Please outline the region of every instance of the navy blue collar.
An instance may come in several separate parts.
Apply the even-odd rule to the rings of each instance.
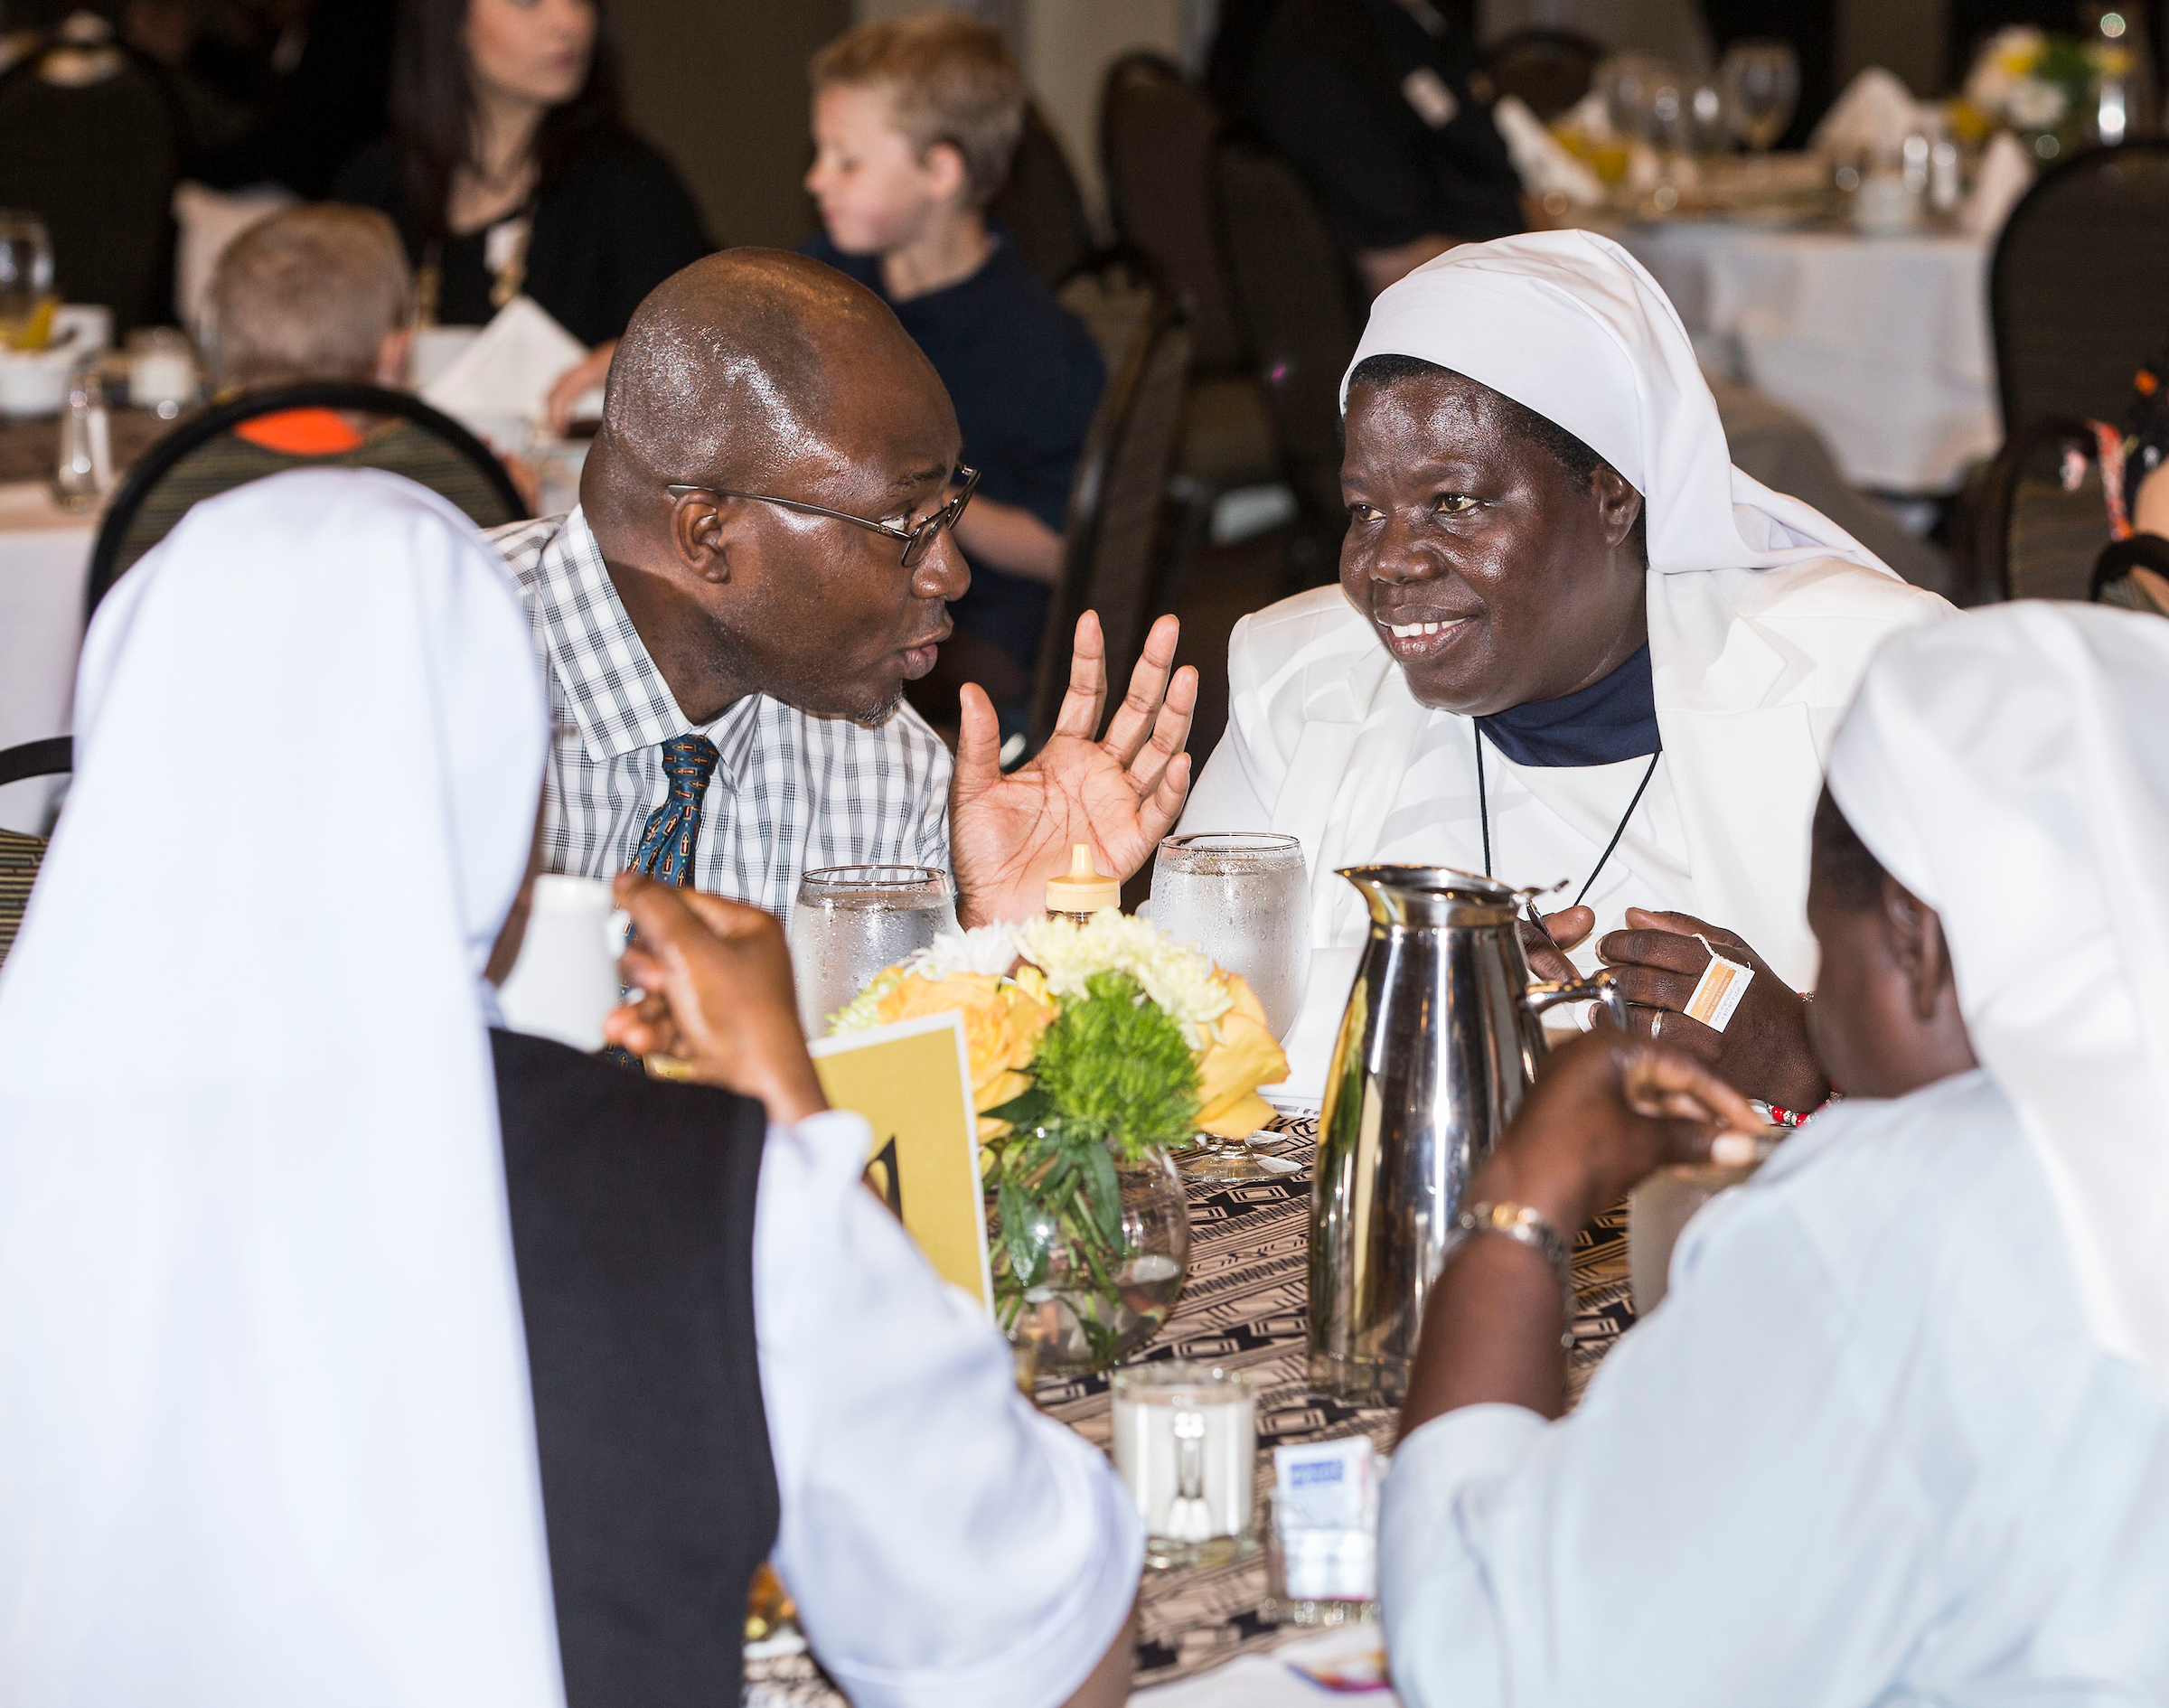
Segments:
[[[1541,768],[1603,765],[1657,753],[1662,746],[1655,711],[1652,667],[1648,643],[1603,679],[1576,692],[1553,699],[1526,703],[1475,720],[1481,734],[1514,764]]]

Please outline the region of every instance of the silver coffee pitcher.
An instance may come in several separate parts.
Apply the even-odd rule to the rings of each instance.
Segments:
[[[1327,1078],[1315,1170],[1310,1267],[1310,1384],[1361,1404],[1399,1404],[1430,1289],[1469,1179],[1507,1126],[1546,1049],[1539,1015],[1561,1002],[1601,1000],[1623,1027],[1625,1007],[1608,970],[1581,983],[1532,981],[1516,927],[1518,907],[1535,893],[1450,868],[1380,864],[1338,869],[1364,896],[1371,915],[1369,934],[1345,1010]]]

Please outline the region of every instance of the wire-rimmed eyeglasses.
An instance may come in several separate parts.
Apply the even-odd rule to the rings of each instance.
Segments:
[[[981,478],[980,470],[959,465],[955,474],[963,482],[960,490],[936,511],[909,526],[890,521],[878,521],[780,496],[725,489],[697,483],[668,483],[664,489],[674,495],[702,492],[711,496],[770,503],[802,513],[846,521],[903,541],[902,566],[909,570],[922,562],[942,529],[953,527],[965,509]]]

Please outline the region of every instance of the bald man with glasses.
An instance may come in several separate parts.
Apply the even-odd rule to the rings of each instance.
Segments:
[[[956,758],[903,699],[904,683],[929,672],[971,576],[953,535],[979,477],[962,463],[957,418],[934,371],[878,296],[819,262],[746,248],[705,258],[663,282],[636,311],[612,363],[602,427],[584,468],[578,508],[494,535],[518,577],[549,677],[554,729],[542,837],[549,869],[605,877],[628,868],[788,915],[802,872],[828,866],[895,863],[953,870],[964,924],[1031,916],[1074,841],[1093,846],[1102,870],[1128,877],[1174,824],[1188,790],[1195,671],[1172,669],[1178,625],[1165,617],[1151,631],[1125,699],[1099,737],[1108,687],[1097,620],[1082,619],[1057,732],[1029,765],[1003,775],[997,715],[983,691],[965,687]]]

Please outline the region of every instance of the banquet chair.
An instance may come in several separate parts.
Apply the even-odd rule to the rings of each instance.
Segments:
[[[1171,298],[1160,291],[1125,360],[1117,367],[1091,425],[1072,484],[1060,573],[1054,590],[1029,700],[1028,752],[1042,746],[1053,730],[1068,680],[1072,635],[1084,611],[1097,611],[1104,643],[1108,681],[1127,682],[1150,624],[1169,597],[1170,580],[1157,545],[1168,475],[1178,438],[1193,343],[1184,316]]]
[[[1515,95],[1547,125],[1582,99],[1592,86],[1595,70],[1607,52],[1602,44],[1574,32],[1533,25],[1507,33],[1484,48],[1484,64],[1495,97]]]
[[[1095,249],[1095,238],[1082,193],[1060,141],[1035,103],[1027,103],[1023,129],[1006,179],[987,209],[1005,227],[1018,254],[1029,269],[1051,287],[1066,277]]]
[[[19,932],[31,891],[41,865],[46,845],[44,838],[0,828],[0,962],[4,962]],[[68,774],[72,768],[72,738],[61,737],[26,743],[0,752],[0,786],[33,778]]]
[[[1995,245],[1990,269],[1990,308],[2004,427],[2010,436],[2049,417],[2121,419],[2135,371],[2160,342],[2169,293],[2169,140],[2150,139],[2081,153],[2043,174],[2014,208]]]
[[[1212,213],[1213,154],[1225,126],[1211,98],[1162,55],[1142,51],[1119,58],[1106,73],[1099,115],[1099,137],[1111,222],[1116,238],[1150,256],[1183,306],[1194,342],[1194,366],[1171,485],[1185,517],[1176,556],[1186,564],[1202,542],[1213,505],[1225,492],[1278,482],[1281,472],[1272,418],[1236,315]]]
[[[1300,521],[1298,573],[1306,583],[1332,579],[1347,521],[1339,481],[1343,450],[1339,385],[1357,345],[1363,323],[1353,282],[1306,185],[1285,162],[1241,142],[1228,141],[1216,151],[1213,189],[1217,229],[1228,264],[1235,302],[1272,415],[1283,475],[1297,498]]]
[[[161,76],[151,63],[117,46],[76,47],[55,41],[27,55],[0,77],[0,206],[28,209],[42,220],[52,240],[56,284],[68,301],[109,305],[118,332],[165,319],[170,297],[174,231],[169,206],[182,163],[183,128]],[[47,80],[51,57],[65,52],[101,73],[79,85]]]
[[[2091,422],[2070,416],[2044,416],[2010,435],[1995,456],[1971,477],[1962,507],[1968,525],[1958,543],[1960,566],[1969,580],[1958,602],[1972,605],[2017,598],[2084,599],[2092,596],[2093,568],[2109,535]]]
[[[118,576],[159,541],[192,505],[226,490],[294,466],[371,467],[406,476],[449,499],[480,529],[527,519],[528,508],[498,458],[464,426],[411,394],[353,381],[309,381],[247,392],[186,419],[151,447],[127,477],[109,503],[92,550],[87,594],[88,609],[93,612]],[[393,418],[407,431],[370,436],[354,450],[324,456],[298,456],[268,452],[232,436],[232,429],[256,418],[311,407]]]

